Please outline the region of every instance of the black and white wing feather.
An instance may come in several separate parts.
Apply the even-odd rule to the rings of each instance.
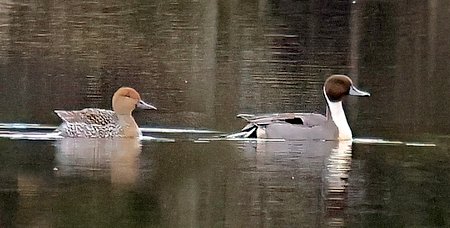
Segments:
[[[301,127],[307,128],[311,128],[322,124],[326,121],[326,117],[320,114],[310,113],[276,113],[272,114],[263,114],[259,115],[245,114],[240,114],[236,117],[242,118],[249,123],[241,130],[241,133],[233,134],[239,137],[249,138],[256,137],[256,130],[260,127],[264,127],[271,124],[278,123],[291,125],[295,125]]]

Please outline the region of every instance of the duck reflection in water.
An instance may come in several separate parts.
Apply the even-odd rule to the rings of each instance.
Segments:
[[[244,153],[248,160],[254,160],[255,167],[250,174],[253,181],[249,181],[247,186],[242,186],[243,192],[238,194],[250,195],[254,199],[264,199],[261,203],[260,211],[254,211],[253,214],[262,213],[270,214],[287,213],[294,208],[300,212],[291,222],[302,221],[306,224],[313,224],[319,222],[318,226],[344,226],[345,209],[348,205],[348,176],[351,168],[352,146],[352,140],[340,141],[321,141],[307,140],[305,141],[288,141],[284,142],[260,141],[244,144]],[[284,207],[278,207],[281,203]],[[283,223],[277,225],[287,225]]]
[[[344,211],[348,205],[348,187],[349,173],[351,169],[352,153],[352,141],[339,141],[336,146],[332,150],[326,162],[324,176],[324,184],[322,189],[322,193],[326,210],[327,225],[332,226],[345,226],[344,219]]]
[[[62,176],[80,175],[82,176],[99,177],[110,176],[112,183],[119,184],[131,184],[135,183],[139,172],[138,162],[141,149],[141,145],[138,139],[128,138],[102,139],[74,138],[65,138],[56,142],[57,153],[56,155],[58,174]]]

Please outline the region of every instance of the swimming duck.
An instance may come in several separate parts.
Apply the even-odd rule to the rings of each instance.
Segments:
[[[64,137],[83,138],[98,138],[121,137],[140,137],[142,134],[137,125],[132,115],[132,111],[136,108],[157,110],[155,107],[142,101],[139,94],[135,89],[128,87],[122,87],[115,92],[112,98],[112,106],[113,110],[109,110],[93,108],[87,108],[75,111],[71,111],[55,110],[55,113],[63,120],[63,124],[56,130]]]
[[[239,114],[238,117],[245,119],[248,123],[240,132],[227,137],[239,137],[250,138],[254,137],[261,138],[270,138],[302,140],[310,139],[333,140],[352,140],[352,133],[347,121],[342,104],[343,98],[348,95],[359,96],[370,96],[370,93],[361,91],[354,86],[352,81],[347,75],[333,75],[328,77],[324,84],[323,91],[327,104],[326,115],[311,113],[283,113],[259,115],[243,114]]]

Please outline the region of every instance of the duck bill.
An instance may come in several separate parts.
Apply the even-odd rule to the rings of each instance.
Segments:
[[[156,107],[145,102],[141,100],[140,99],[136,106],[137,108],[144,109],[157,110],[157,108]]]
[[[353,86],[350,87],[349,95],[356,96],[361,96],[366,97],[370,96],[370,93],[363,91],[360,90]]]

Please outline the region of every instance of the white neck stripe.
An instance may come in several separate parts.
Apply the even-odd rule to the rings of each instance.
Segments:
[[[331,118],[333,122],[334,122],[338,129],[339,134],[339,138],[337,139],[343,140],[352,139],[352,133],[347,121],[344,110],[342,105],[342,101],[335,102],[331,102],[327,96],[325,92],[325,86],[324,88],[324,93],[328,107],[327,108],[327,118]]]

